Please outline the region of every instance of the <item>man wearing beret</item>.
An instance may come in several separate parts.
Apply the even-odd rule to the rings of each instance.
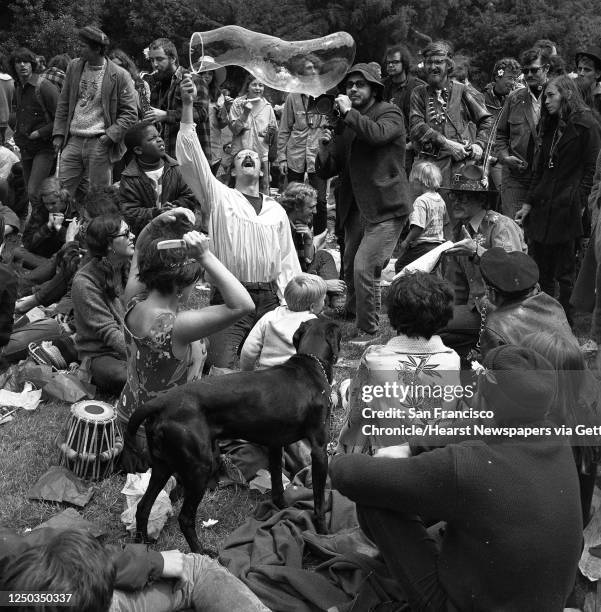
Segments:
[[[352,67],[346,77],[345,84],[346,93],[335,98],[341,117],[335,132],[325,128],[320,138],[316,167],[316,173],[324,179],[339,175],[339,193],[337,205],[338,222],[345,232],[344,273],[347,290],[346,314],[356,319],[357,335],[350,341],[356,344],[366,344],[374,339],[379,330],[380,292],[381,275],[395,247],[410,210],[407,178],[404,165],[406,141],[403,115],[395,105],[382,101],[383,84],[373,66],[361,62]]]
[[[79,30],[80,46],[80,57],[70,62],[65,77],[65,82],[58,101],[53,130],[53,142],[56,152],[62,151],[60,162],[60,178],[65,188],[74,196],[78,188],[82,194],[87,192],[90,185],[109,186],[112,181],[112,168],[114,163],[121,159],[125,151],[123,135],[138,120],[133,81],[128,72],[114,63],[105,56],[110,41],[105,33],[95,26],[87,26]]]
[[[549,361],[533,350],[509,345],[492,349],[484,359],[484,370],[479,378],[475,409],[493,411],[492,425],[498,432],[485,438],[451,444],[412,456],[413,445],[380,450],[375,456],[353,454],[333,456],[329,468],[333,487],[356,503],[359,524],[368,537],[376,543],[392,577],[400,583],[411,610],[458,612],[469,610],[562,611],[575,581],[582,544],[582,521],[578,478],[570,445],[552,439],[554,430],[545,416],[557,393],[557,374]],[[446,521],[440,548],[427,532],[424,522]],[[529,438],[519,433],[509,438],[502,428],[538,428]]]
[[[508,252],[501,248],[495,247],[485,252],[480,261],[480,269],[486,288],[486,297],[489,304],[485,312],[480,312],[484,325],[480,338],[480,347],[483,355],[497,346],[505,344],[518,344],[523,337],[530,333],[545,331],[564,336],[576,341],[568,322],[563,308],[557,300],[540,290],[538,285],[539,273],[538,267],[534,260],[526,254],[518,251]]]

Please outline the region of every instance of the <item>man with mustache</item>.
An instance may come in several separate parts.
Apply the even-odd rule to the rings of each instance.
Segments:
[[[182,116],[177,139],[176,152],[182,175],[201,205],[202,215],[209,219],[209,234],[212,240],[212,250],[219,259],[242,283],[250,294],[256,306],[255,313],[246,315],[230,328],[211,335],[207,361],[218,367],[233,368],[236,355],[254,324],[266,313],[285,303],[284,292],[287,283],[295,276],[302,273],[286,212],[276,201],[260,192],[261,162],[258,153],[249,149],[243,149],[234,156],[231,174],[235,180],[235,188],[228,188],[213,176],[209,163],[201,148],[193,123],[193,103],[196,92],[195,85],[187,75],[181,82]],[[221,304],[225,301],[218,291],[214,290],[210,304]]]
[[[409,125],[410,135],[417,153],[415,163],[422,161],[434,162],[440,169],[443,176],[443,186],[448,187],[454,175],[461,172],[461,168],[467,159],[477,161],[481,159],[492,127],[492,117],[484,105],[477,100],[472,91],[464,84],[451,79],[454,66],[452,45],[445,40],[429,43],[422,53],[426,70],[427,84],[414,89],[411,99]],[[475,141],[471,135],[470,122],[475,125]]]
[[[335,100],[341,116],[334,133],[326,128],[320,138],[315,171],[324,179],[338,175],[339,181],[337,204],[338,221],[345,231],[343,265],[347,288],[346,315],[356,319],[356,336],[350,341],[357,345],[364,345],[375,339],[379,330],[380,292],[381,273],[391,256],[409,212],[408,186],[404,163],[406,134],[402,113],[397,106],[382,101],[383,84],[372,65],[360,63],[351,68],[345,79],[345,94],[339,94]]]
[[[500,114],[496,137],[496,150],[499,161],[502,165],[502,188],[501,192],[502,212],[513,219],[517,212],[526,201],[533,173],[534,154],[539,143],[537,128],[540,119],[542,98],[547,81],[550,62],[548,51],[542,48],[533,48],[524,52],[520,58],[526,86],[511,93],[508,97]]]

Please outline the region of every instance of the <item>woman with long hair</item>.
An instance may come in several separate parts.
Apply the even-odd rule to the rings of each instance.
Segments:
[[[198,78],[202,80],[208,89],[209,95],[209,114],[211,153],[210,165],[214,176],[216,175],[221,163],[224,154],[223,147],[222,130],[229,125],[229,120],[225,97],[222,93],[220,87],[226,77],[226,68],[220,67],[213,70],[209,70],[199,73]]]
[[[89,371],[93,382],[101,392],[116,394],[120,393],[126,381],[126,349],[123,328],[124,307],[122,299],[128,275],[129,265],[134,252],[134,236],[127,224],[120,215],[97,217],[90,222],[86,232],[86,238],[90,259],[75,275],[72,286],[72,295],[76,332],[75,343],[83,368]]]
[[[547,332],[539,332],[526,335],[520,344],[536,351],[547,359],[558,372],[558,387],[556,399],[549,412],[549,419],[560,425],[565,425],[573,430],[578,425],[591,426],[600,425],[601,396],[599,392],[599,384],[594,375],[586,366],[582,352],[576,338],[572,341],[564,336]],[[597,463],[600,457],[598,446],[587,445],[584,440],[573,437],[572,442],[572,449],[577,467],[580,486],[580,493],[584,525],[588,523],[597,470]]]
[[[229,124],[233,135],[232,146],[232,155],[243,149],[250,149],[258,153],[261,161],[263,174],[261,186],[263,191],[267,192],[269,188],[269,150],[272,143],[277,137],[277,123],[273,106],[264,98],[265,85],[253,75],[249,75],[242,90],[244,94],[235,99],[230,110],[230,120]]]
[[[585,104],[575,81],[564,74],[549,80],[543,98],[543,109],[540,125],[540,144],[527,201],[516,214],[516,221],[525,221],[526,232],[531,242],[531,254],[540,268],[540,284],[543,291],[554,297],[555,281],[559,283],[559,299],[571,323],[571,310],[570,301],[574,280],[577,243],[584,234],[583,215],[592,185],[596,161],[601,145],[601,128],[595,119],[592,112]]]
[[[205,337],[233,324],[242,317],[254,311],[254,303],[245,288],[210,251],[208,237],[193,230],[194,224],[193,214],[189,212],[184,214],[178,213],[169,218],[154,220],[142,232],[137,242],[124,297],[129,303],[124,319],[124,329],[127,354],[127,382],[121,394],[117,410],[119,420],[125,429],[132,413],[147,401],[166,389],[200,378],[206,355]],[[223,304],[188,310],[183,308],[204,271],[209,276],[225,300]],[[147,470],[144,458],[134,458],[129,448],[122,459],[123,467],[129,470]],[[160,242],[165,239],[181,239],[185,246],[173,249],[159,249]],[[144,433],[139,430],[137,448],[145,448]]]

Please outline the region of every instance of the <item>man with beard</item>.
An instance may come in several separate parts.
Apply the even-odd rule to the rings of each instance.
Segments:
[[[112,165],[123,157],[125,147],[122,141],[125,133],[137,119],[137,113],[133,83],[129,73],[104,56],[110,42],[106,34],[96,27],[86,26],[77,32],[80,39],[80,57],[72,61],[68,66],[63,87],[58,100],[53,127],[53,146],[57,152],[64,148],[60,163],[60,181],[72,196],[79,189],[83,193],[87,192],[89,185],[108,186],[112,181]]]
[[[149,59],[154,72],[146,77],[150,87],[150,107],[144,115],[144,120],[155,122],[165,145],[167,155],[175,158],[175,146],[181,118],[182,106],[180,87],[185,71],[179,64],[177,51],[173,42],[166,38],[160,38],[153,41],[149,46]],[[196,79],[197,96],[194,102],[194,112],[193,119],[196,125],[196,131],[203,151],[210,160],[209,92],[207,88],[202,81]]]
[[[464,84],[451,79],[454,67],[452,46],[447,41],[437,41],[430,44],[422,51],[428,84],[415,88],[411,96],[411,105],[409,123],[410,134],[417,156],[414,163],[425,161],[433,162],[440,168],[443,178],[443,186],[449,187],[453,177],[461,172],[466,160],[480,160],[483,154],[492,124],[492,117],[483,104],[478,101],[471,90]],[[475,139],[471,136],[475,132]]]
[[[203,214],[210,218],[209,229],[213,252],[247,289],[256,306],[256,312],[242,318],[230,328],[210,336],[208,362],[218,367],[233,368],[239,348],[254,325],[264,314],[284,304],[284,291],[288,282],[301,271],[291,232],[289,220],[283,208],[274,200],[260,192],[261,162],[258,153],[249,149],[242,149],[234,156],[231,174],[235,179],[235,188],[229,188],[213,176],[207,157],[202,151],[193,121],[193,102],[196,91],[195,85],[188,76],[181,81],[181,96],[182,104],[181,125],[177,138],[176,154],[183,177],[200,203]],[[221,304],[225,301],[218,291],[214,290],[210,304]]]
[[[406,222],[409,209],[408,187],[404,164],[406,135],[401,111],[394,105],[381,101],[383,85],[371,65],[361,63],[352,67],[346,77],[345,84],[346,94],[337,95],[336,102],[341,118],[334,134],[327,128],[320,139],[316,168],[317,173],[324,178],[339,175],[339,194],[337,198],[339,221],[345,232],[344,275],[347,287],[346,316],[356,317],[357,336],[351,341],[360,345],[372,341],[379,330],[380,292],[381,273],[390,257]]]
[[[411,93],[416,87],[425,84],[422,80],[410,74],[411,63],[412,59],[408,49],[401,43],[387,47],[384,65],[387,77],[384,81],[383,99],[399,107],[403,114],[406,128],[409,124],[410,105]],[[405,168],[408,176],[412,167],[414,154],[408,141],[405,162]]]
[[[545,49],[533,48],[524,52],[521,57],[522,70],[526,83],[526,87],[516,90],[509,95],[500,114],[496,137],[496,149],[499,162],[503,165],[501,200],[503,213],[513,219],[517,212],[526,202],[533,172],[534,155],[539,143],[537,132],[537,127],[540,119],[542,98],[548,75],[550,57]]]

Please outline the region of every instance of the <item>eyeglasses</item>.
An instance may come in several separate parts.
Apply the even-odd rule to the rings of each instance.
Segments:
[[[351,89],[354,87],[358,88],[356,89],[362,88],[367,86],[367,81],[363,80],[357,80],[355,81],[347,81],[346,83],[346,87],[347,89]]]
[[[113,239],[116,239],[120,237],[128,237],[131,235],[133,235],[133,233],[130,228],[129,227],[123,232],[113,236]]]
[[[537,74],[542,68],[542,66],[534,66],[532,67],[522,67],[521,70],[523,74],[530,74],[528,73]]]

